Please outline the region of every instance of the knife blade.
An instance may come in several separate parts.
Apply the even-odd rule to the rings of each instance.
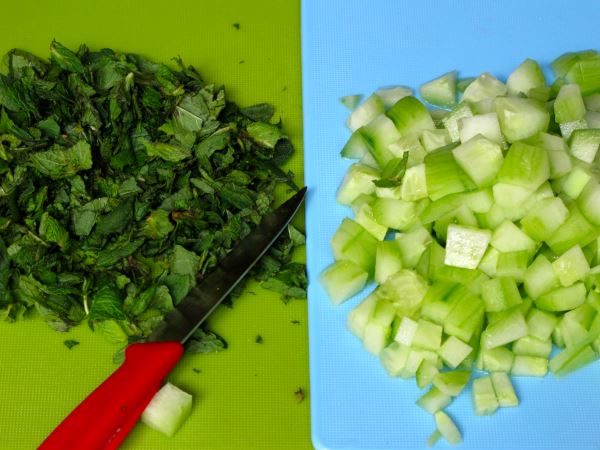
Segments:
[[[307,188],[303,188],[272,212],[267,214],[255,228],[223,258],[217,268],[199,282],[181,302],[164,319],[155,329],[146,342],[132,344],[126,348],[124,363],[77,407],[46,439],[39,448],[43,450],[116,450],[133,427],[169,372],[175,367],[183,354],[183,344],[245,276],[286,228],[304,200]]]

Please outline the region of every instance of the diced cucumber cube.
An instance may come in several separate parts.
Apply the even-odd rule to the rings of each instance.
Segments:
[[[527,335],[528,331],[526,322],[520,310],[516,309],[503,318],[491,324],[489,324],[482,334],[481,344],[484,349],[492,349],[517,340]]]
[[[409,347],[413,344],[414,337],[417,331],[418,323],[409,317],[405,316],[402,318],[396,334],[394,340],[399,343]]]
[[[485,230],[457,225],[450,225],[448,228],[448,234],[445,258],[444,262],[446,265],[471,269],[477,268],[490,242],[492,234],[489,230]]]
[[[429,391],[419,398],[416,402],[416,404],[429,413],[434,414],[449,405],[452,401],[452,397],[446,394],[445,394],[435,387],[432,387]]]
[[[430,130],[428,129],[423,131],[420,138],[422,145],[428,153],[432,151],[450,144],[452,141],[449,132],[445,129],[438,129]]]
[[[556,289],[545,294],[534,300],[536,307],[542,310],[554,312],[559,311],[567,311],[575,308],[583,304],[586,299],[586,291],[584,283],[577,283],[569,287],[564,287]]]
[[[379,299],[377,294],[372,293],[349,313],[347,321],[347,327],[354,335],[360,339],[363,339],[365,329],[372,316]]]
[[[444,438],[450,445],[456,445],[462,442],[462,437],[456,425],[448,415],[442,411],[437,411],[434,416],[436,424],[437,430]]]
[[[508,94],[512,96],[518,96],[520,93],[530,97],[530,90],[536,88],[541,88],[545,86],[545,78],[539,65],[535,60],[527,59],[516,68],[507,79]]]
[[[379,179],[381,175],[379,171],[371,167],[356,163],[350,166],[337,192],[336,199],[337,202],[343,205],[350,205],[360,194],[371,194],[375,192],[375,187],[373,180]]]
[[[427,83],[423,84],[420,88],[420,94],[423,99],[430,104],[442,107],[453,107],[456,103],[456,71],[452,71],[441,76]]]
[[[533,191],[549,179],[550,173],[550,167],[547,152],[542,148],[533,146],[520,142],[516,142],[511,145],[498,174],[498,181],[527,188]]]
[[[569,139],[575,130],[581,130],[589,128],[589,126],[585,119],[585,115],[584,118],[575,121],[567,122],[559,124],[560,131],[564,139]]]
[[[401,344],[397,342],[393,342],[383,349],[379,355],[381,363],[387,372],[392,377],[399,377],[405,369],[411,351],[410,347]]]
[[[496,265],[496,277],[509,277],[514,279],[519,283],[523,282],[525,273],[530,259],[531,252],[526,250],[520,250],[522,251],[508,252],[499,252],[498,259]]]
[[[464,205],[465,205],[474,213],[480,214],[488,212],[492,207],[494,203],[494,200],[491,189],[483,189],[485,190],[476,191],[465,194],[463,198]]]
[[[570,144],[571,154],[576,158],[582,161],[590,164],[595,160],[600,144],[600,129],[581,129],[579,130],[574,130],[570,137]]]
[[[367,143],[358,129],[357,131],[353,132],[341,151],[341,156],[346,158],[353,159],[359,159],[363,157],[369,150]]]
[[[388,278],[401,270],[403,266],[401,249],[397,242],[393,240],[385,240],[387,241],[382,241],[377,244],[375,263],[375,281],[379,284],[383,284]]]
[[[502,371],[506,372],[510,371],[513,363],[514,355],[508,348],[502,346],[491,349],[481,350],[483,370],[490,372]]]
[[[477,186],[482,187],[491,185],[503,164],[502,150],[497,143],[493,142],[481,135],[477,135],[465,142],[464,142],[453,150],[452,153],[456,162],[469,176],[474,181]]]
[[[468,102],[472,103],[487,99],[505,95],[507,91],[506,85],[489,73],[486,72],[481,75],[471,82],[465,90],[461,99],[461,102]]]
[[[527,315],[527,324],[530,335],[541,340],[546,340],[550,338],[553,330],[559,320],[553,314],[536,308],[532,308]]]
[[[576,282],[585,278],[591,269],[579,245],[575,245],[552,263],[554,271],[558,277],[562,286],[566,287],[570,286]]]
[[[495,393],[500,407],[513,407],[518,406],[519,402],[514,390],[513,386],[507,373],[505,372],[495,372],[490,374]]]
[[[569,214],[566,220],[546,242],[546,243],[555,254],[562,254],[570,248],[577,244],[584,247],[595,239],[598,235],[598,230],[592,224],[591,225],[581,213],[575,204],[568,204]]]
[[[525,139],[543,131],[547,130],[549,122],[549,114],[544,105],[540,102],[536,100],[516,97],[499,97],[495,99],[495,111],[498,117],[501,129],[504,136],[508,142],[514,142]]]
[[[513,366],[510,373],[515,376],[528,376],[541,377],[545,376],[548,370],[548,359],[543,357],[519,355],[516,355],[513,362]]]
[[[534,252],[537,244],[512,222],[508,221],[505,221],[494,230],[490,244],[497,250],[504,253],[522,251],[527,251]]]
[[[481,286],[481,296],[485,303],[485,312],[494,312],[503,311],[518,305],[522,302],[517,285],[514,279],[507,277],[500,277],[498,278],[493,278],[483,282]]]
[[[460,120],[474,115],[472,110],[470,106],[466,103],[460,103],[449,115],[445,117],[442,121],[444,127],[448,132],[450,136],[451,142],[456,142],[460,140],[459,126],[458,124]]]
[[[182,425],[192,412],[192,396],[170,383],[166,383],[154,396],[141,415],[142,422],[154,429],[168,436],[173,436]]]
[[[485,376],[473,380],[472,388],[472,392],[475,411],[477,415],[489,415],[494,413],[499,406],[491,379],[489,376]]]
[[[367,124],[380,114],[384,112],[384,105],[382,100],[378,95],[374,94],[369,97],[350,114],[347,121],[347,125],[352,131],[356,131],[361,127]]]
[[[428,386],[432,383],[435,377],[439,372],[439,371],[435,364],[427,360],[423,360],[417,371],[416,377],[417,385],[421,390]]]
[[[466,386],[470,378],[471,372],[464,370],[456,370],[454,371],[450,371],[438,373],[433,380],[433,385],[438,388],[441,392],[454,397],[458,396]]]
[[[377,240],[359,224],[349,218],[345,218],[331,240],[331,245],[335,260],[347,260],[352,261],[370,274],[373,273],[374,268]]]
[[[456,162],[450,149],[440,149],[428,154],[425,158],[426,175],[427,191],[431,200],[435,201],[450,194],[464,192],[471,181]]]
[[[408,202],[401,200],[386,198],[377,198],[372,205],[373,211],[373,216],[378,223],[383,226],[398,230],[404,230],[409,228],[416,220],[416,210],[414,202]]]
[[[438,350],[441,345],[442,334],[443,328],[439,325],[428,321],[424,319],[420,319],[418,322],[418,326],[413,338],[412,345],[416,347],[431,350]]]
[[[361,94],[357,94],[353,95],[347,95],[340,98],[340,102],[347,108],[352,111],[353,110],[358,106],[363,97]]]
[[[401,199],[405,201],[416,201],[428,197],[426,177],[426,170],[424,164],[418,164],[407,169],[402,180],[401,195]]]
[[[577,203],[583,216],[596,226],[600,226],[600,184],[595,180],[590,180],[583,190],[577,201]]]
[[[561,87],[557,97],[554,102],[555,121],[560,124],[576,121],[582,119],[585,114],[585,106],[579,86],[575,84],[566,84]]]
[[[377,95],[382,99],[385,109],[388,109],[398,102],[401,99],[405,97],[413,94],[413,89],[403,86],[392,86],[378,89],[375,93]]]
[[[566,221],[569,213],[567,208],[559,197],[553,197],[551,198],[546,198],[540,201],[525,215],[521,221],[522,230],[530,237],[537,241],[544,241],[550,238],[555,231]]]
[[[525,336],[516,341],[512,345],[512,350],[515,355],[537,356],[539,357],[548,358],[552,350],[552,342],[550,338],[544,340],[531,336]]]
[[[439,350],[439,354],[446,364],[453,369],[454,369],[463,362],[468,355],[472,352],[473,348],[464,342],[454,336],[449,336],[442,345]]]
[[[388,230],[386,226],[382,226],[375,220],[371,204],[365,203],[361,207],[356,214],[355,221],[368,231],[374,237],[381,242],[385,237]]]
[[[501,131],[497,115],[494,111],[489,113],[482,114],[471,117],[467,117],[459,120],[458,125],[459,127],[460,141],[464,143],[477,135],[482,135],[487,139],[500,145],[504,145],[505,143]]]
[[[368,278],[368,273],[359,266],[350,261],[337,261],[324,270],[321,275],[320,280],[330,299],[335,304],[339,304],[361,291],[364,287]]]
[[[584,168],[579,166],[575,166],[571,172],[566,176],[562,184],[562,192],[569,196],[569,197],[573,199],[577,199],[583,191],[586,186],[592,177],[591,173]]]
[[[401,137],[394,124],[384,113],[375,118],[370,122],[359,129],[362,136],[368,147],[370,152],[380,167],[383,167],[396,156],[389,147],[393,143]]]
[[[390,327],[373,322],[369,322],[365,327],[363,334],[363,345],[366,350],[372,354],[378,356],[382,352],[386,345],[390,332]]]
[[[382,284],[377,289],[378,294],[383,298],[388,299],[392,302],[396,310],[399,315],[410,315],[420,308],[423,299],[428,289],[427,282],[415,272],[411,270],[403,269],[391,276]]]
[[[431,242],[432,238],[428,230],[424,228],[421,224],[417,223],[404,233],[397,233],[395,239],[396,242],[400,249],[401,254],[404,267],[409,268],[414,268]]]
[[[394,123],[400,135],[405,136],[414,133],[419,134],[423,131],[429,129],[435,129],[435,125],[427,108],[418,100],[412,96],[406,96],[401,99],[388,110],[386,114]]]
[[[540,254],[527,269],[524,276],[524,284],[525,292],[534,299],[535,299],[559,286],[559,280],[552,266],[552,265],[544,255]]]

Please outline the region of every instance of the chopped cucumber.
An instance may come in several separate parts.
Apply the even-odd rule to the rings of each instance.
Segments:
[[[472,82],[469,85],[465,90],[461,99],[461,102],[468,102],[472,103],[479,102],[486,99],[505,95],[507,91],[506,85],[489,73],[484,73],[478,77]]]
[[[430,130],[435,129],[435,125],[427,108],[418,100],[414,97],[410,96],[406,96],[401,99],[387,111],[387,116],[392,120],[400,134],[404,136],[414,133],[420,133],[425,130]]]
[[[378,89],[375,93],[377,95],[382,99],[385,109],[389,109],[401,99],[405,97],[413,94],[413,89],[403,86],[392,86]]]
[[[490,376],[497,399],[500,407],[513,407],[518,406],[519,402],[507,372],[495,372],[490,374]]]
[[[401,270],[403,266],[401,249],[397,241],[391,240],[386,240],[378,243],[377,245],[375,263],[375,281],[379,284],[383,284],[388,278]]]
[[[561,87],[557,97],[554,102],[555,121],[560,124],[577,121],[583,118],[585,115],[586,110],[579,86],[576,84],[566,84]]]
[[[166,383],[154,396],[141,415],[142,422],[154,429],[168,436],[173,436],[182,425],[192,412],[192,396],[170,383]]]
[[[375,184],[372,182],[380,177],[380,172],[371,167],[359,163],[351,165],[345,176],[337,192],[336,199],[337,202],[343,205],[351,205],[354,200],[361,194],[371,194],[375,192]]]
[[[476,135],[480,135],[500,145],[506,144],[501,133],[500,127],[497,115],[494,111],[489,113],[477,115],[460,119],[458,123],[459,129],[460,141],[464,143]]]
[[[494,413],[498,409],[499,405],[491,378],[488,376],[484,376],[473,380],[472,392],[475,411],[477,415],[489,415]]]
[[[470,269],[475,269],[479,264],[491,240],[492,234],[489,230],[484,230],[457,225],[449,225],[448,232],[445,257],[444,263],[449,266],[460,267]]]
[[[444,438],[450,445],[456,445],[462,442],[462,437],[456,425],[448,415],[442,411],[439,411],[434,414],[437,430]]]
[[[495,111],[497,115],[503,135],[510,142],[514,142],[525,139],[547,130],[549,122],[549,114],[544,105],[540,102],[536,100],[516,97],[498,97],[495,101]]]
[[[586,163],[590,164],[595,160],[600,144],[600,129],[581,129],[573,131],[570,137],[570,147],[572,155],[576,158]]]
[[[457,75],[456,71],[453,71],[422,85],[420,89],[420,95],[426,102],[436,106],[445,107],[453,107],[456,103],[456,83]]]
[[[378,95],[374,94],[369,97],[351,113],[347,121],[347,125],[351,131],[355,131],[367,124],[377,116],[384,112],[384,105],[382,100]]]
[[[531,59],[526,59],[523,63],[516,68],[507,79],[507,86],[509,95],[518,96],[516,95],[523,94],[529,97],[531,89],[532,89],[545,87],[545,78],[541,69],[538,63]]]
[[[458,370],[454,371],[450,371],[439,373],[433,378],[433,385],[445,394],[455,397],[461,393],[466,386],[470,378],[471,372],[464,370]]]
[[[511,374],[517,376],[525,376],[542,377],[548,372],[548,359],[544,357],[532,356],[516,355],[514,359]]]
[[[338,304],[346,300],[361,291],[365,285],[368,278],[368,273],[356,264],[350,261],[336,261],[321,274],[320,280],[326,291],[329,297],[334,304]]]
[[[361,94],[357,94],[353,95],[347,95],[340,98],[340,102],[347,108],[352,111],[353,110],[358,106],[363,97]]]
[[[361,161],[351,166],[337,193],[339,203],[351,206],[355,217],[345,219],[331,241],[335,262],[321,276],[333,302],[340,302],[360,290],[373,274],[378,287],[348,315],[348,327],[379,360],[391,376],[415,378],[419,388],[433,387],[416,403],[441,420],[430,440],[431,444],[442,436],[455,443],[461,436],[442,410],[464,389],[474,368],[490,372],[490,376],[474,379],[472,392],[477,414],[490,414],[499,407],[513,407],[519,403],[509,376],[544,376],[549,369],[559,377],[597,360],[600,353],[600,184],[597,166],[600,143],[600,53],[593,51],[564,54],[551,64],[558,78],[547,84],[538,62],[527,58],[503,83],[489,73],[457,81],[453,71],[421,86],[420,93],[426,103],[441,107],[430,111],[404,86],[378,90],[351,113],[348,123],[353,131],[341,155]],[[564,349],[549,361],[553,344]],[[464,93],[456,104],[456,92]]]
[[[503,165],[503,159],[501,147],[496,143],[491,141],[479,133],[454,149],[452,153],[457,164],[465,171],[478,187],[485,187],[491,185]]]

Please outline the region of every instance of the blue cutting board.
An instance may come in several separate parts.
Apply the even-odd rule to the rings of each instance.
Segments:
[[[380,86],[401,84],[413,87],[455,68],[463,78],[487,71],[504,78],[528,56],[546,65],[564,51],[600,48],[600,3],[593,1],[418,1],[304,0],[302,4],[302,33],[305,157],[306,182],[310,193],[307,204],[309,292],[309,318],[312,430],[313,443],[317,449],[394,449],[411,450],[427,448],[425,442],[435,426],[433,418],[413,404],[421,394],[413,380],[405,381],[388,377],[378,360],[362,349],[360,342],[345,329],[347,313],[365,297],[364,293],[337,307],[331,305],[318,281],[319,274],[332,260],[329,241],[344,216],[351,215],[351,210],[335,204],[335,191],[350,162],[341,160],[339,152],[350,133],[344,125],[348,112],[339,102],[340,96],[358,93],[369,94]],[[491,417],[475,417],[472,407],[470,387],[447,409],[464,434],[463,450],[505,449],[600,450],[600,364],[594,364],[561,380],[550,375],[542,379],[521,377],[514,380],[521,407],[501,409]],[[449,445],[441,442],[436,447],[445,448]]]

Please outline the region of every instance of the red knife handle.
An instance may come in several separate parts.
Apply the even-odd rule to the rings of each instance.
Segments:
[[[177,363],[183,354],[183,346],[177,342],[132,343],[126,350],[124,363],[80,404],[46,439],[38,449],[45,450],[116,450],[135,424],[149,402],[161,386],[164,379]]]

